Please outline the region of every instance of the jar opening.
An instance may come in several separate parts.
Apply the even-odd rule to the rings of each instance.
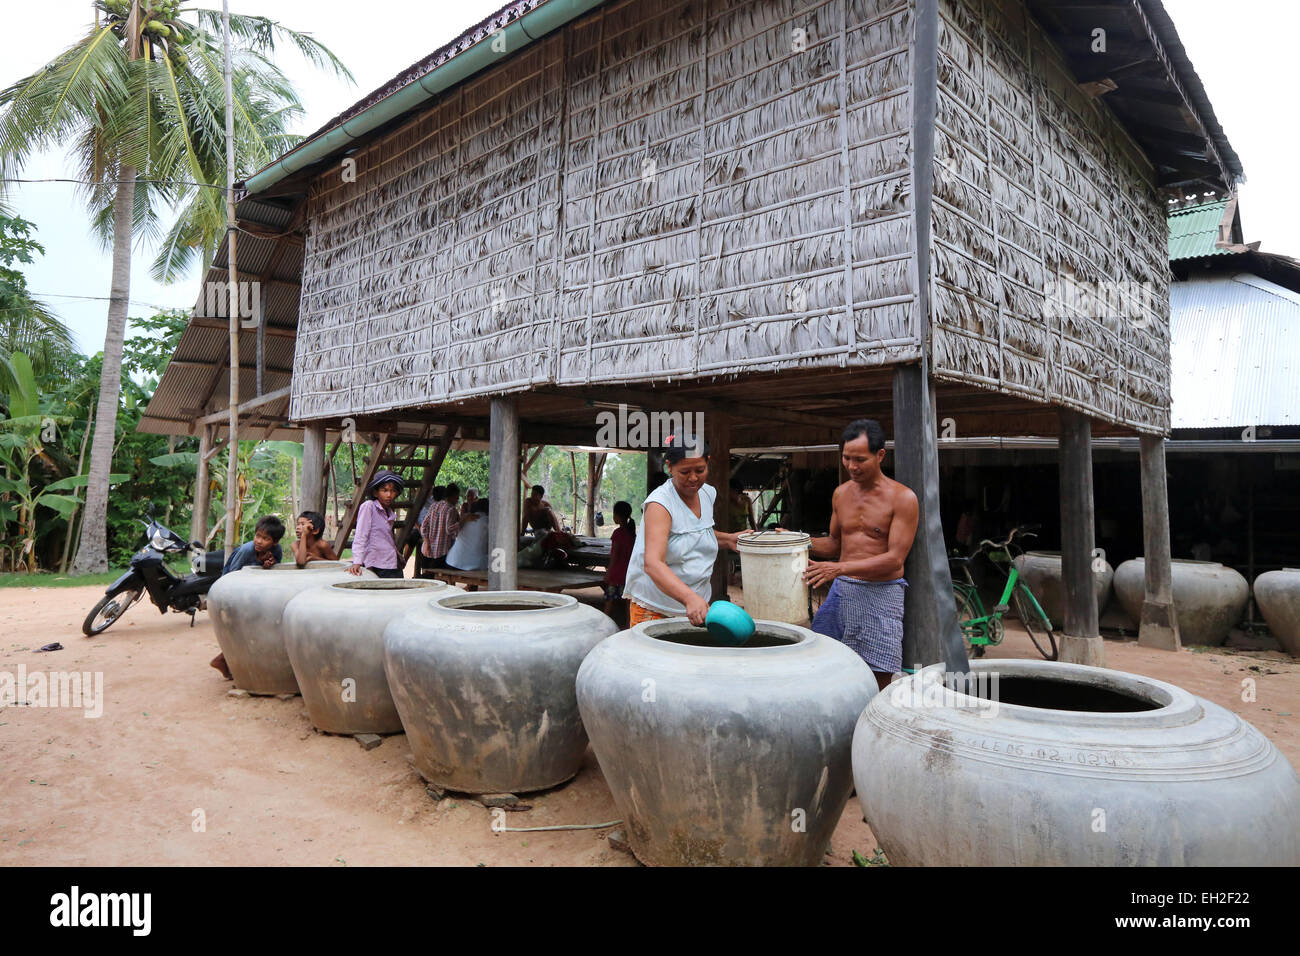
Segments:
[[[977,672],[968,680],[963,680],[964,675],[946,675],[945,685],[957,692],[1003,704],[1045,709],[1094,713],[1133,713],[1157,710],[1171,703],[1161,699],[1157,689],[1132,689],[1051,678]]]
[[[714,648],[724,650],[739,650],[790,646],[800,643],[804,638],[796,632],[787,630],[765,623],[759,623],[753,635],[741,645],[727,645],[719,643],[707,630],[682,623],[673,622],[646,627],[644,632],[647,636],[661,641],[689,646]]]
[[[462,592],[434,599],[439,606],[449,610],[487,612],[542,612],[567,607],[577,603],[571,596],[529,592],[489,592]]]
[[[384,579],[333,583],[331,587],[340,589],[374,591],[397,590],[424,590],[443,587],[442,583],[427,581]]]
[[[458,610],[481,611],[533,611],[544,610],[552,606],[551,605],[536,603],[497,603],[463,604],[450,605]]]

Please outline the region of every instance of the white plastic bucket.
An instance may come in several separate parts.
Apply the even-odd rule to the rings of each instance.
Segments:
[[[809,596],[803,577],[809,558],[810,537],[807,533],[788,531],[764,531],[740,537],[738,544],[741,561],[745,610],[754,618],[800,625],[807,625]]]

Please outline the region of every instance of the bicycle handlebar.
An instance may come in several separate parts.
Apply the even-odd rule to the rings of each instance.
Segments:
[[[1031,529],[1041,528],[1041,525],[1025,525],[1015,527],[1010,531],[1006,539],[1000,542],[995,542],[984,538],[980,543],[978,550],[983,551],[987,545],[992,550],[1006,549],[1017,536],[1024,538],[1038,537]]]

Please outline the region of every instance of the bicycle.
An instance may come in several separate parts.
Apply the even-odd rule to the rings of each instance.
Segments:
[[[1014,539],[1037,537],[1029,526],[1017,526],[1001,543],[984,539],[973,554],[967,557],[949,556],[949,565],[959,569],[965,580],[958,580],[954,573],[953,589],[959,620],[970,657],[983,657],[988,646],[1000,644],[1004,635],[1002,617],[1014,602],[1017,616],[1037,650],[1049,661],[1057,660],[1058,651],[1051,622],[1033,593],[1021,579],[1013,559],[1024,551],[1015,547]],[[998,604],[987,611],[970,572],[970,564],[982,554],[1008,576]]]

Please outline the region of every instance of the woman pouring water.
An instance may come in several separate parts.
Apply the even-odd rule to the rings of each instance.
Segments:
[[[713,519],[716,490],[707,483],[709,465],[707,445],[699,438],[688,449],[679,438],[670,436],[665,444],[665,462],[670,478],[646,497],[642,533],[638,535],[628,566],[623,597],[629,598],[629,626],[661,618],[686,616],[695,626],[703,626],[707,615],[713,569],[720,548],[735,550],[740,534],[717,531]]]

